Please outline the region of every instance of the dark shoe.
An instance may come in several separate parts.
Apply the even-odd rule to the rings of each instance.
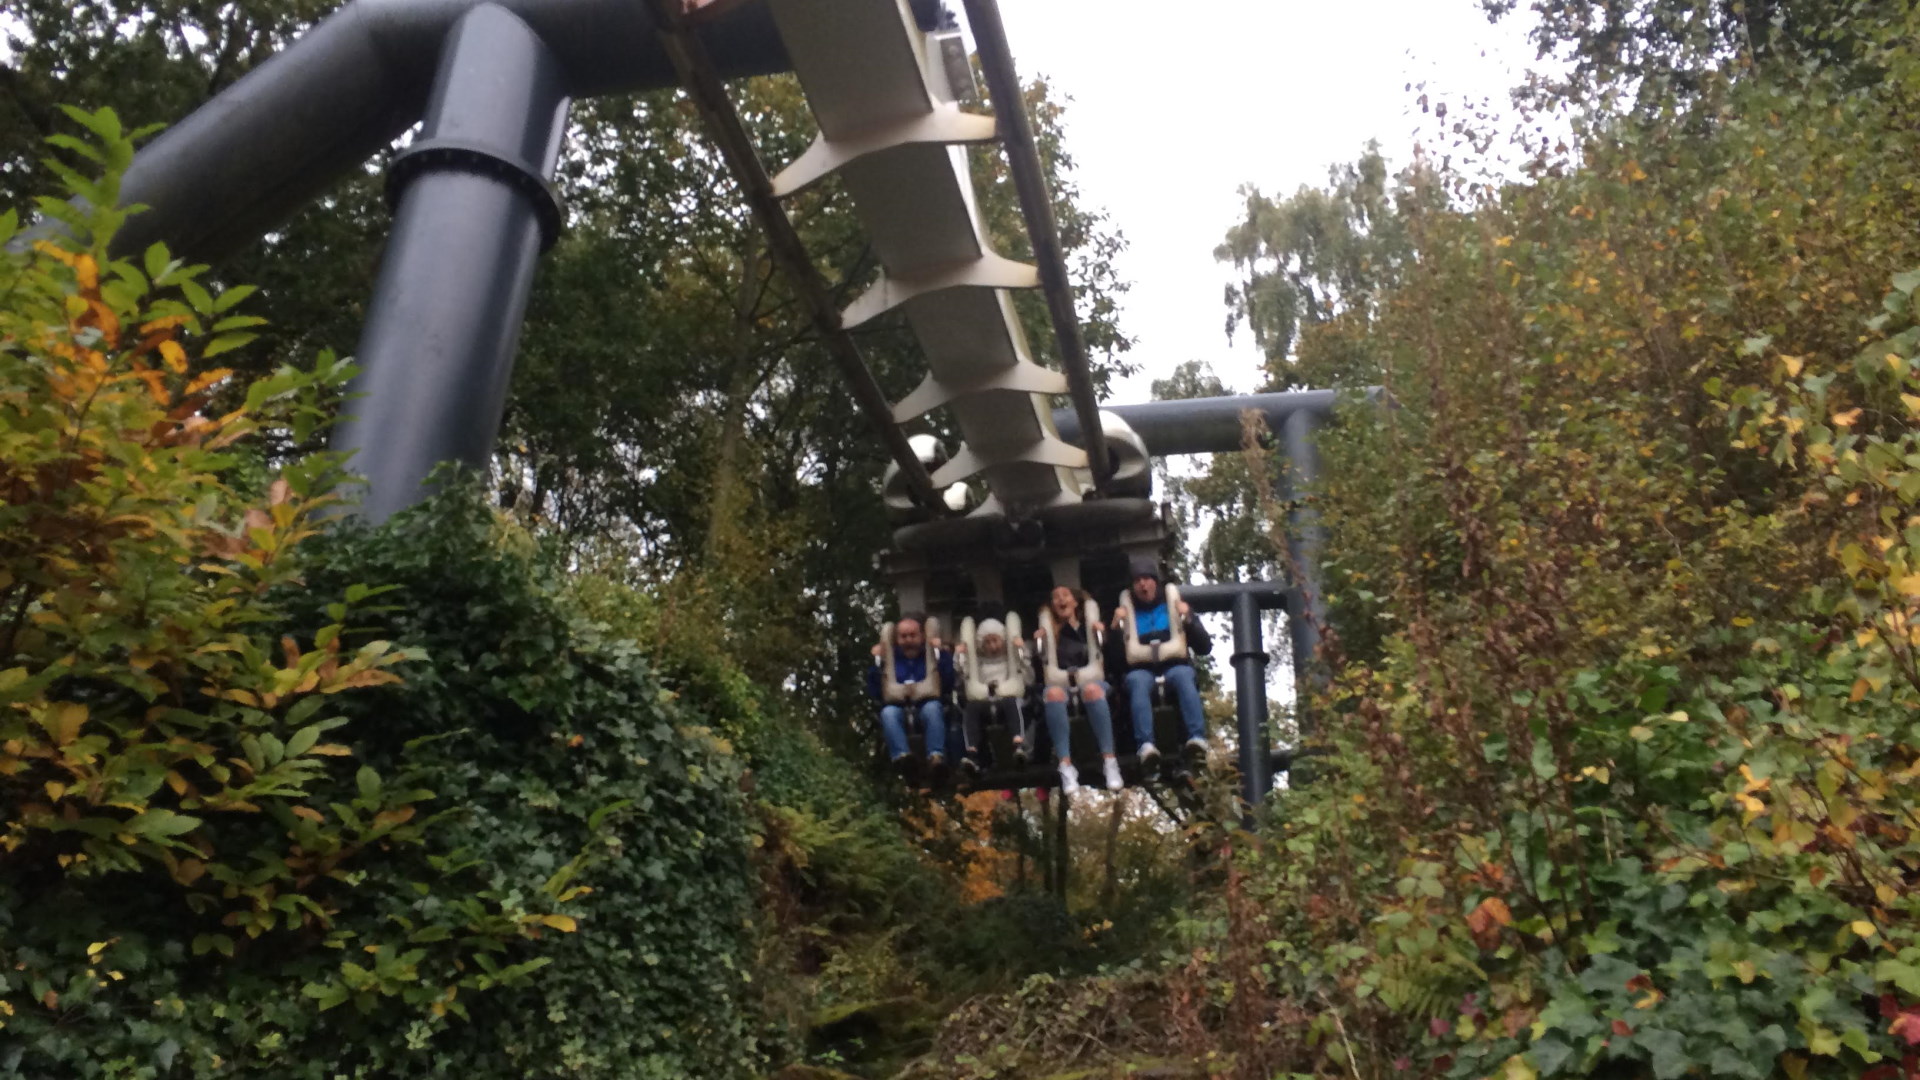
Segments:
[[[977,760],[971,757],[962,757],[960,764],[960,769],[963,777],[969,780],[975,779],[981,774],[981,768]]]
[[[1152,742],[1142,743],[1138,751],[1137,758],[1139,763],[1143,768],[1151,765],[1159,761],[1161,755],[1156,746]]]
[[[1188,739],[1183,748],[1187,757],[1192,760],[1203,763],[1206,759],[1209,747],[1208,741],[1200,736]]]
[[[944,780],[947,772],[947,762],[944,755],[936,753],[929,756],[927,760],[927,770],[930,783],[937,784]]]

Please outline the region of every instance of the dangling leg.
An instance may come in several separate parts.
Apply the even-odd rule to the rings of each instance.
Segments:
[[[939,700],[931,700],[922,703],[918,709],[924,726],[928,765],[937,768],[944,764],[946,744],[947,728],[943,705]]]
[[[1055,757],[1062,761],[1070,761],[1070,731],[1066,691],[1063,687],[1051,686],[1045,690],[1043,697],[1043,709],[1046,725],[1052,742]]]
[[[1152,670],[1141,668],[1128,671],[1125,676],[1125,684],[1128,692],[1129,706],[1138,754],[1143,765],[1159,755],[1153,743],[1153,711],[1152,696],[1155,680]]]
[[[1197,688],[1195,671],[1192,666],[1184,663],[1172,665],[1166,673],[1166,681],[1174,689],[1180,715],[1189,738],[1189,747],[1199,744],[1197,748],[1204,752],[1207,736],[1204,707]]]
[[[898,764],[909,756],[910,748],[905,727],[906,712],[900,705],[885,705],[880,712],[880,723],[882,735],[890,762]]]
[[[963,712],[963,732],[966,744],[965,752],[961,760],[961,767],[970,777],[979,774],[985,744],[984,729],[988,706],[986,702],[968,701]]]
[[[1111,713],[1104,683],[1096,681],[1080,687],[1082,704],[1103,758],[1103,777],[1108,790],[1118,790],[1124,786],[1115,752]]]
[[[1061,781],[1062,794],[1071,795],[1079,790],[1078,772],[1071,758],[1070,732],[1066,691],[1059,687],[1048,687],[1043,696],[1043,709]]]
[[[998,703],[1000,713],[1011,734],[1016,761],[1023,764],[1031,760],[1033,742],[1019,698],[1001,698]]]

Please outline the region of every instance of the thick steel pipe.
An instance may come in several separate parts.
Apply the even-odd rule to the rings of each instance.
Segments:
[[[1178,585],[1182,599],[1196,612],[1234,612],[1242,597],[1250,597],[1260,610],[1276,610],[1284,608],[1288,602],[1288,589],[1280,583],[1265,581]]]
[[[159,136],[137,154],[124,180],[124,201],[150,207],[130,220],[117,239],[117,250],[137,251],[158,240],[198,259],[215,259],[256,240],[393,141],[423,115],[441,46],[452,26],[484,0],[353,0]],[[576,96],[671,86],[676,80],[644,5],[626,0],[499,0],[499,4],[524,19],[559,58],[569,94]],[[750,3],[731,10],[699,31],[723,76],[732,77],[788,70],[786,52],[763,4]]]
[[[1158,456],[1232,452],[1244,449],[1243,412],[1254,411],[1264,419],[1270,432],[1279,434],[1288,417],[1302,412],[1322,416],[1331,415],[1341,393],[1330,390],[1300,391],[1160,401],[1129,405],[1108,405],[1103,410],[1123,418],[1145,442],[1150,454]],[[1082,427],[1076,410],[1055,410],[1055,424],[1064,439],[1077,444]],[[1377,387],[1362,392],[1368,400],[1379,400]]]
[[[563,136],[569,99],[562,62],[527,24],[502,6],[487,4],[463,14],[444,48],[420,140],[396,165],[397,209],[357,354],[362,369],[334,445],[353,454],[348,467],[368,478],[360,513],[376,523],[420,500],[431,472],[445,461],[484,471],[490,461],[538,257],[557,229],[557,210],[548,188]]]
[[[1307,497],[1319,483],[1319,457],[1313,436],[1321,416],[1302,410],[1287,417],[1280,430],[1287,457],[1287,495],[1291,503],[1288,533],[1288,550],[1293,576],[1288,611],[1297,696],[1304,702],[1310,687],[1319,682],[1316,667],[1321,628],[1326,622],[1326,606],[1320,570],[1320,558],[1325,545],[1325,529]],[[1309,711],[1303,705],[1297,709],[1302,736],[1311,729]]]
[[[1251,589],[1235,595],[1232,609],[1234,649],[1231,659],[1236,678],[1236,704],[1243,797],[1250,807],[1260,805],[1272,787],[1272,775],[1268,770],[1271,755],[1267,730],[1267,654],[1263,639],[1262,608],[1258,595]]]
[[[1031,242],[1076,417],[1082,437],[1067,439],[1086,449],[1096,488],[1104,494],[1115,465],[1108,453],[1088,357],[1065,260],[1030,120],[996,0],[963,0]]]

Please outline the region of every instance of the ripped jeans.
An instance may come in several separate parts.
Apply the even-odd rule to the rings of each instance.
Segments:
[[[1107,699],[1109,689],[1105,683],[1096,681],[1078,687],[1083,707],[1102,756],[1114,754],[1114,741],[1110,705]],[[1048,687],[1043,694],[1043,707],[1056,758],[1066,759],[1071,757],[1068,705],[1065,688]]]

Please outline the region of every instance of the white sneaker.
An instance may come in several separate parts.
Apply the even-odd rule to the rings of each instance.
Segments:
[[[1103,761],[1103,769],[1105,785],[1108,790],[1121,790],[1124,785],[1117,759],[1112,756],[1106,756]]]
[[[1070,761],[1061,761],[1058,771],[1061,778],[1061,791],[1063,795],[1071,796],[1077,793],[1080,788],[1077,769]]]

